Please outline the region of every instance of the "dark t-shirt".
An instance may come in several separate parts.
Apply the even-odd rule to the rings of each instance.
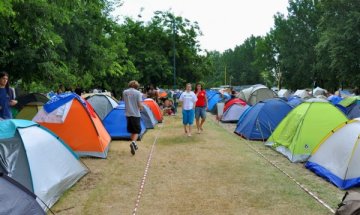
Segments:
[[[9,103],[11,99],[11,95],[8,94],[6,88],[0,88],[0,118],[6,119],[10,119],[12,118],[12,114],[11,112]]]

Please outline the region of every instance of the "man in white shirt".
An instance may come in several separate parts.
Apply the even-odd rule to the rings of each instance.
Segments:
[[[195,114],[195,104],[197,100],[197,97],[193,91],[191,91],[191,84],[189,83],[187,84],[186,85],[186,91],[184,91],[181,95],[179,99],[183,104],[182,103],[182,108],[183,122],[185,134],[187,134],[189,137],[192,136],[191,131],[194,120]]]

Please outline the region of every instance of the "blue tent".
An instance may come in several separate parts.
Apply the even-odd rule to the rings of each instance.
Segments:
[[[299,105],[305,101],[301,98],[297,96],[293,96],[289,98],[287,103],[294,108],[295,107]]]
[[[235,133],[247,139],[252,140],[264,140],[268,139],[277,126],[281,121],[293,108],[284,101],[280,99],[267,99],[269,100],[262,101],[250,108],[240,117]]]
[[[352,119],[360,117],[360,104],[358,103],[355,103],[351,104],[351,105],[347,107],[343,107],[342,105],[338,104],[335,106],[337,107],[342,111],[343,111],[346,116],[350,119]]]
[[[223,100],[222,95],[218,92],[214,94],[209,97],[208,98],[208,110],[211,112],[216,112],[216,105],[217,103],[222,101]]]
[[[147,105],[143,104],[143,108],[144,107],[142,111],[141,112],[141,118],[144,122],[146,127],[146,129],[154,129],[155,125],[158,123],[155,118],[151,110]]]
[[[131,135],[127,130],[127,119],[125,113],[125,103],[121,103],[116,107],[104,118],[103,122],[106,129],[110,135],[112,139],[118,139],[129,140]],[[142,139],[141,138],[146,131],[146,127],[144,122],[141,118],[141,132],[139,135],[139,139]]]
[[[335,105],[339,103],[339,102],[343,100],[343,98],[339,96],[335,95],[332,95],[328,97],[328,101],[329,101],[333,104]]]

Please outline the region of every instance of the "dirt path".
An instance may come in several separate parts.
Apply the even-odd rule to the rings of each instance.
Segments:
[[[182,128],[180,116],[166,118],[161,131],[157,129],[149,130],[140,144],[140,149],[134,157],[130,155],[128,142],[116,141],[112,143],[109,156],[106,160],[94,159],[82,159],[92,172],[84,178],[65,195],[61,199],[52,209],[57,214],[132,214],[150,149],[156,135],[160,135],[156,146],[137,214],[328,214],[327,210],[305,193],[293,182],[258,156],[238,137],[231,134],[212,120],[207,122],[203,135],[194,134],[192,138],[184,136]],[[295,174],[299,175],[300,181],[307,184],[334,206],[340,200],[342,193],[336,188],[323,181],[299,165],[291,164],[271,150],[264,147],[258,142],[254,144],[269,157],[283,163],[283,167]]]

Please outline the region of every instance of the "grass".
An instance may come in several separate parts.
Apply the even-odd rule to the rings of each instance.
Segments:
[[[329,214],[327,210],[302,190],[292,181],[249,148],[244,140],[233,134],[233,125],[221,126],[210,118],[206,124],[204,133],[200,135],[194,133],[192,137],[186,137],[183,133],[180,116],[166,118],[163,129],[149,130],[139,145],[140,149],[135,156],[130,156],[128,142],[112,141],[108,159],[83,159],[84,163],[91,169],[91,173],[85,177],[63,196],[60,200],[52,209],[56,214],[131,214],[133,210],[150,149],[156,135],[159,136],[138,211],[138,214]],[[341,200],[343,192],[323,180],[304,168],[301,164],[291,164],[287,159],[258,142],[252,142],[253,146],[260,151],[333,207]]]

